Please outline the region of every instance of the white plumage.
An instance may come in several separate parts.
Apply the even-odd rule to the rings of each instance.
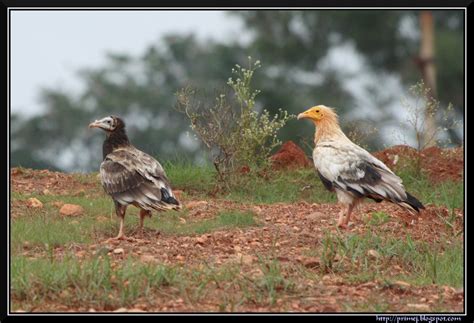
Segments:
[[[417,212],[424,207],[416,198],[406,192],[401,179],[396,175],[382,162],[365,150],[352,142],[340,129],[336,113],[329,107],[318,105],[298,115],[298,119],[311,119],[316,124],[315,145],[313,153],[314,164],[322,181],[326,188],[336,193],[339,202],[347,206],[347,211],[342,210],[337,224],[342,227],[348,224],[352,210],[363,198],[370,198],[378,202],[385,200],[400,205],[412,213]]]

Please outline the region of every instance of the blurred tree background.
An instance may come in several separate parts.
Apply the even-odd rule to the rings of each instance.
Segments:
[[[185,158],[192,161],[205,161],[206,157],[191,133],[187,119],[175,110],[176,100],[175,94],[180,88],[189,85],[208,91],[226,91],[226,83],[235,64],[246,65],[248,55],[262,62],[262,68],[256,73],[253,88],[262,90],[257,99],[257,106],[276,113],[281,107],[294,115],[315,104],[325,104],[337,108],[346,130],[396,127],[400,122],[400,93],[392,90],[399,79],[404,90],[422,78],[419,61],[420,33],[418,11],[360,10],[335,10],[273,11],[235,11],[226,13],[241,18],[251,37],[245,44],[229,41],[224,44],[213,41],[200,41],[192,34],[176,34],[167,36],[143,50],[142,55],[134,58],[126,53],[110,53],[106,64],[99,68],[80,70],[77,75],[85,85],[82,93],[68,93],[55,88],[42,89],[41,98],[45,113],[31,118],[15,114],[11,115],[11,164],[27,167],[57,169],[68,171],[88,171],[97,169],[101,159],[102,134],[93,133],[86,127],[92,120],[111,114],[123,116],[127,123],[129,136],[135,145],[162,160]],[[464,103],[464,34],[464,11],[433,11],[435,31],[435,63],[437,71],[437,98],[445,108],[450,101],[454,106],[458,119],[463,119]],[[280,133],[280,140],[294,140],[309,152],[314,129],[293,119]],[[366,139],[370,149],[383,149],[383,135],[379,133]],[[463,139],[457,131],[450,131],[453,144],[460,144]],[[348,52],[353,59],[344,60]]]

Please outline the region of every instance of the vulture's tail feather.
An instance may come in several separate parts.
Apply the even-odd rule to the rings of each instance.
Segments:
[[[417,212],[418,214],[420,211],[420,209],[425,209],[425,208],[421,202],[416,198],[412,195],[406,191],[407,199],[401,203],[400,204],[405,207],[412,210]]]
[[[168,204],[175,205],[173,208],[173,209],[177,208],[175,209],[181,208],[181,204],[174,198],[176,197],[171,196],[168,191],[164,188],[161,188],[162,197],[161,201]]]

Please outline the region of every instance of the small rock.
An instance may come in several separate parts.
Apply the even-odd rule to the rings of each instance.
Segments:
[[[236,245],[234,247],[234,251],[237,252],[241,252],[242,248],[240,246]]]
[[[397,281],[393,282],[393,285],[404,288],[409,288],[412,286],[408,283],[403,281]]]
[[[129,312],[133,312],[131,313],[136,312],[146,312],[142,309],[137,308],[133,308],[129,310],[127,311]]]
[[[375,259],[380,258],[380,253],[375,250],[371,249],[369,251],[368,249],[367,255],[372,258]]]
[[[81,250],[77,252],[76,253],[76,257],[81,258],[82,258],[86,255],[86,251],[82,250]]]
[[[327,282],[331,280],[331,276],[329,275],[325,275],[322,277],[322,281]]]
[[[60,201],[57,201],[50,203],[57,208],[61,208],[64,204],[64,202]]]
[[[206,243],[208,239],[206,236],[202,236],[197,238],[195,243],[197,244],[201,244],[202,245]]]
[[[14,176],[22,174],[24,172],[19,168],[12,168],[11,171],[11,175]]]
[[[186,220],[184,218],[180,217],[179,218],[180,223],[185,224],[186,224]]]
[[[84,213],[84,209],[81,206],[73,204],[65,204],[61,207],[60,212],[60,214],[63,216],[79,216],[83,214]]]
[[[253,212],[257,214],[258,215],[260,215],[262,213],[262,209],[260,207],[256,206],[253,207]]]
[[[185,260],[185,257],[182,255],[178,255],[177,254],[176,259],[180,261]]]
[[[43,203],[36,198],[29,198],[27,201],[27,206],[33,208],[43,208]]]
[[[279,256],[278,255],[277,260],[281,262],[287,262],[291,260],[287,257],[285,256],[284,256]]]
[[[206,201],[192,201],[186,204],[186,208],[191,210],[191,209],[202,206],[205,206],[209,203]]]
[[[99,223],[103,223],[108,222],[108,218],[104,216],[100,216],[96,217],[96,219]]]
[[[157,262],[157,259],[152,255],[142,255],[140,258],[140,260],[146,263],[150,263]]]
[[[86,192],[85,191],[84,189],[81,189],[77,191],[74,193],[74,196],[84,196]]]
[[[43,195],[51,195],[52,194],[50,190],[49,189],[45,189],[42,191]]]
[[[320,265],[320,259],[316,257],[307,257],[307,258],[303,260],[303,265],[307,268],[312,268],[319,267]]]
[[[97,311],[93,308],[91,308],[87,311],[90,312],[95,312]]]
[[[119,308],[113,311],[114,312],[127,312],[128,310],[126,308],[122,307],[120,308]]]
[[[455,294],[458,295],[464,295],[464,288],[459,288],[455,290]]]
[[[124,249],[122,248],[117,248],[113,250],[113,253],[116,254],[124,254]]]
[[[359,284],[359,288],[373,288],[377,286],[375,282],[368,282],[364,283],[360,285]]]
[[[249,265],[253,263],[253,257],[249,255],[242,255],[241,260],[242,263],[245,264]]]
[[[325,215],[321,212],[314,212],[312,213],[311,213],[307,215],[307,219],[310,220],[315,221],[320,219]]]

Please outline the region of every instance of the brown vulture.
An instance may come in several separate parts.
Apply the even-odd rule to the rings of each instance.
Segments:
[[[90,123],[89,128],[99,128],[105,131],[106,138],[103,144],[103,160],[100,166],[101,181],[105,192],[111,196],[114,202],[116,214],[120,219],[120,227],[117,239],[125,239],[124,230],[124,219],[127,206],[131,204],[140,208],[140,233],[143,229],[144,216],[151,216],[151,211],[158,211],[175,209],[180,209],[181,205],[172,192],[169,181],[162,166],[156,159],[134,147],[130,142],[126,133],[124,121],[117,116],[110,116]]]
[[[353,208],[365,198],[369,198],[379,202],[383,200],[397,204],[411,213],[419,213],[424,207],[420,201],[406,191],[400,178],[395,174],[382,162],[365,150],[352,142],[342,131],[339,125],[338,117],[333,109],[319,104],[298,115],[298,119],[308,119],[314,122],[316,127],[315,140],[315,147],[313,151],[313,161],[322,182],[327,189],[336,193],[339,202],[346,206],[346,212],[343,208],[339,214],[338,227],[344,227],[348,225]]]

